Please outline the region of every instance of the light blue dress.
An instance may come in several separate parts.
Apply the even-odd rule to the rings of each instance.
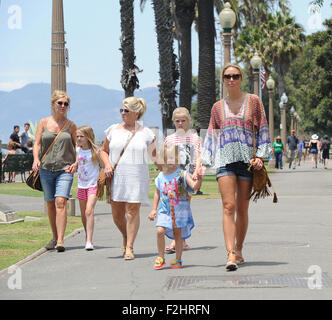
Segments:
[[[155,180],[155,184],[160,193],[160,201],[157,218],[156,226],[164,227],[166,229],[165,233],[168,238],[174,239],[171,211],[171,201],[168,196],[169,192],[172,192],[174,196],[172,202],[174,206],[176,227],[181,229],[182,239],[188,239],[191,235],[191,231],[194,227],[194,223],[190,206],[188,199],[188,192],[194,192],[186,183],[186,176],[187,172],[179,169],[170,175],[165,175],[161,171]]]

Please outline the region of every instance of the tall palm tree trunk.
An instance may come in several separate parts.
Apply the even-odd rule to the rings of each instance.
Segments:
[[[121,8],[120,10],[121,18],[121,30],[122,34],[120,40],[121,44],[122,58],[123,70],[122,68],[121,84],[125,92],[125,97],[134,96],[134,90],[139,88],[139,81],[136,74],[140,71],[138,67],[134,64],[135,60],[134,37],[134,5],[133,7],[134,0],[120,0],[120,4]]]
[[[199,51],[199,59],[198,82],[198,98],[197,103],[198,117],[198,121],[202,129],[208,128],[211,108],[214,103],[216,98],[215,75],[215,46],[214,39],[215,33],[213,9],[214,7],[214,0],[199,0],[198,5],[199,19],[198,17]]]
[[[165,136],[168,128],[172,128],[173,125],[172,120],[172,116],[173,110],[177,107],[175,99],[176,95],[176,91],[175,88],[178,76],[178,72],[176,66],[176,57],[173,52],[173,27],[169,1],[161,0],[152,1],[154,11],[159,55],[159,69],[160,81],[159,88],[162,117],[163,132]]]
[[[180,55],[179,59],[180,71],[180,86],[179,105],[186,107],[189,111],[191,110],[192,92],[192,67],[191,44],[191,28],[195,15],[195,8],[196,0],[190,0],[186,1],[180,0],[175,1],[176,7],[175,13],[176,15],[176,23],[178,31],[180,46]]]

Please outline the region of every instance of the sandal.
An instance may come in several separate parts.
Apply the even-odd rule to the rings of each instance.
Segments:
[[[238,264],[243,264],[245,261],[242,255],[242,246],[237,245],[235,246],[236,262]]]
[[[64,252],[65,250],[64,243],[62,242],[57,242],[55,249],[59,252]]]
[[[226,264],[226,270],[229,271],[233,271],[237,270],[238,267],[236,263],[236,254],[234,250],[229,250],[228,252],[227,250],[228,260]],[[235,257],[230,258],[230,255],[232,255]]]
[[[182,260],[178,260],[177,259],[173,260],[170,264],[170,268],[173,269],[178,269],[182,268]]]
[[[125,260],[134,260],[135,256],[134,258],[133,250],[133,247],[129,246],[126,246],[126,251],[124,257]],[[127,249],[129,249],[132,251],[127,253]]]
[[[176,246],[171,244],[165,248],[165,251],[168,253],[175,253],[176,252],[175,247]]]
[[[122,256],[125,256],[126,250],[126,246],[122,246],[121,251],[122,249]]]
[[[178,260],[176,259],[172,261],[169,267],[172,269],[181,269],[182,267],[182,260]]]
[[[155,261],[154,269],[159,270],[163,268],[166,264],[166,263],[165,259],[161,258],[162,257],[157,257]]]
[[[186,243],[183,245],[183,250],[187,250],[191,249],[189,245]]]

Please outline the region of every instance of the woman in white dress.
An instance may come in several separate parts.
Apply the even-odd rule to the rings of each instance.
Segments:
[[[140,220],[139,212],[141,205],[149,205],[148,195],[150,186],[149,181],[149,176],[148,157],[156,157],[155,136],[151,130],[140,125],[138,121],[143,115],[146,110],[146,103],[143,98],[129,97],[124,99],[120,111],[123,123],[111,125],[105,132],[104,142],[101,151],[100,155],[105,167],[105,175],[109,177],[113,175],[111,187],[111,205],[113,218],[114,222],[122,234],[123,238],[122,253],[124,256],[125,260],[134,260],[133,248],[134,242],[139,228]],[[117,162],[124,147],[133,135],[115,170],[113,168],[114,164]]]

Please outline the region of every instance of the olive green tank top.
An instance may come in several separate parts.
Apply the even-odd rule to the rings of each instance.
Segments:
[[[70,131],[70,126],[61,132],[58,138],[53,145],[41,163],[41,168],[52,172],[64,170],[76,161],[76,152],[75,147],[73,143]],[[57,133],[50,132],[46,127],[42,134],[41,154],[40,159],[47,150],[57,135]]]

